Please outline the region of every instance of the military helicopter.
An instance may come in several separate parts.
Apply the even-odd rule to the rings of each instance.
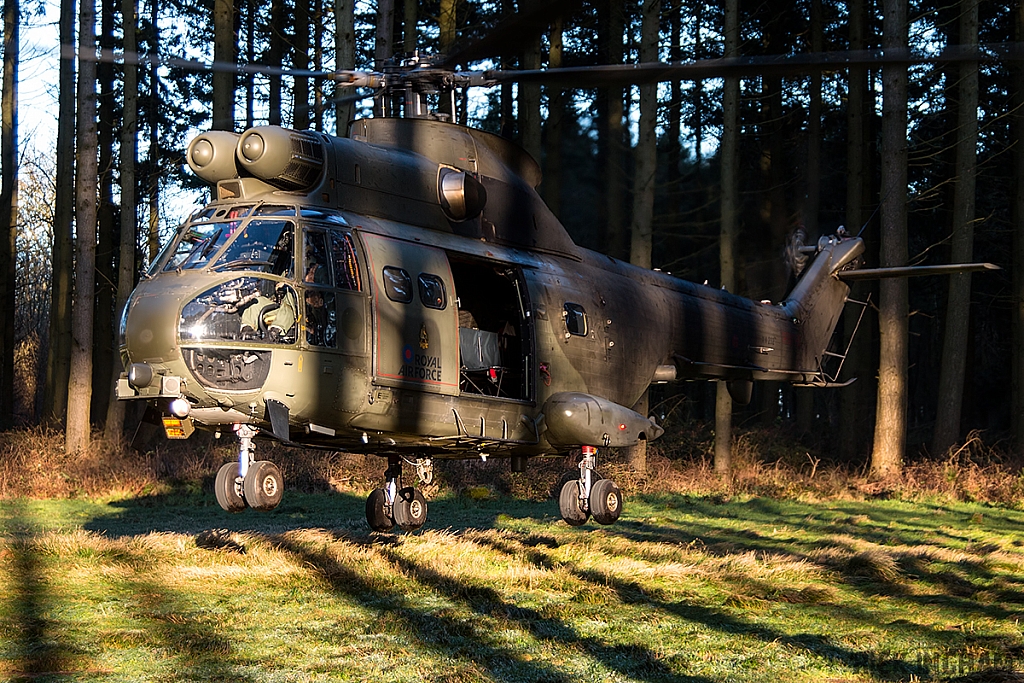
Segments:
[[[353,86],[369,87],[386,102],[401,98],[401,113],[352,122],[349,138],[261,125],[241,133],[210,131],[193,138],[185,155],[190,170],[212,186],[213,200],[190,215],[154,261],[131,296],[119,324],[124,371],[115,388],[118,399],[147,401],[156,409],[168,438],[188,438],[196,428],[235,433],[239,458],[222,466],[215,480],[216,498],[225,511],[272,510],[282,499],[284,480],[276,464],[256,458],[256,437],[263,436],[309,447],[372,453],[387,459],[382,485],[366,498],[366,520],[373,531],[415,530],[426,522],[428,505],[421,491],[403,480],[403,464],[410,464],[420,485],[432,481],[434,460],[452,458],[506,458],[517,473],[534,457],[580,452],[579,470],[559,491],[560,516],[570,525],[615,523],[624,509],[621,490],[596,472],[599,449],[626,447],[658,438],[665,430],[636,407],[651,383],[699,379],[725,381],[736,402],[749,402],[753,381],[771,380],[816,386],[836,385],[843,355],[827,349],[848,299],[850,278],[907,275],[907,269],[861,269],[862,239],[839,233],[802,248],[810,260],[790,293],[780,303],[760,302],[619,261],[576,245],[536,192],[542,176],[536,160],[506,138],[452,123],[455,88],[537,77],[538,72],[457,72],[444,60],[412,56],[377,72],[340,72],[331,77]],[[684,65],[698,76],[722,67],[717,65]],[[643,78],[687,77],[662,70]],[[989,264],[968,264],[955,270],[977,270]]]

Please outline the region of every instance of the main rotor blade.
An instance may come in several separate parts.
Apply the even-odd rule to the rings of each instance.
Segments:
[[[983,45],[979,47],[951,46],[935,54],[919,54],[906,49],[888,49],[708,59],[690,62],[625,64],[569,67],[534,70],[491,70],[483,73],[482,81],[494,83],[508,82],[558,84],[579,88],[614,87],[679,80],[690,81],[714,78],[774,75],[804,75],[816,72],[838,71],[857,66],[873,67],[960,62],[1015,62],[1024,60],[1024,42]]]
[[[497,25],[482,36],[468,41],[463,45],[458,45],[444,58],[443,68],[454,69],[458,64],[467,65],[476,61],[506,55],[515,54],[523,49],[525,41],[541,33],[558,17],[570,14],[582,4],[582,0],[527,0],[520,3],[520,8],[502,19]]]
[[[142,66],[165,66],[200,72],[204,71],[273,76],[301,77],[333,80],[347,83],[352,82],[365,73],[356,71],[343,71],[337,72],[295,69],[263,65],[178,58],[163,55],[145,54],[107,49],[79,54],[75,45],[66,44],[61,47],[61,59],[78,59],[86,61]]]

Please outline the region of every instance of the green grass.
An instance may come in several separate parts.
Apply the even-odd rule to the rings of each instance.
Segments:
[[[1024,665],[1024,512],[975,504],[944,504],[894,501],[804,503],[763,498],[719,499],[665,494],[629,499],[625,516],[616,526],[571,528],[559,521],[553,504],[500,500],[474,502],[458,498],[432,501],[428,526],[416,534],[367,534],[361,496],[291,493],[274,513],[227,515],[205,495],[184,494],[109,501],[0,501],[0,679],[43,681],[324,681],[889,681],[940,680],[997,665]]]

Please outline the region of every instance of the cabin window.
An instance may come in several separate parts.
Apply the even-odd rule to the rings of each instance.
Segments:
[[[215,265],[216,270],[246,269],[276,275],[288,278],[293,277],[293,252],[294,230],[291,221],[273,220],[252,220],[240,230],[234,232],[238,235],[228,246]]]
[[[419,292],[420,299],[425,307],[440,310],[445,309],[447,304],[445,288],[443,282],[440,277],[427,273],[421,273],[418,278]]]
[[[306,341],[312,345],[331,348],[335,348],[337,344],[337,326],[335,296],[334,292],[315,289],[310,289],[305,291]]]
[[[361,285],[357,257],[351,235],[336,230],[330,233],[336,283],[339,288],[355,291],[361,291]]]
[[[564,312],[566,328],[570,334],[580,336],[586,336],[587,332],[587,320],[585,310],[580,304],[566,302],[564,305]]]
[[[405,270],[394,266],[385,266],[383,269],[383,277],[384,287],[387,297],[391,300],[400,303],[410,303],[413,298],[413,291],[411,278]]]
[[[327,243],[327,234],[320,231],[307,231],[305,240],[304,263],[304,271],[303,282],[331,286],[332,282],[330,260]]]

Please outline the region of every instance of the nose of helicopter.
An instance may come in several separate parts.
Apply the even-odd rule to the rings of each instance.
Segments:
[[[178,357],[179,353],[177,342],[178,313],[180,306],[180,297],[170,294],[138,294],[131,299],[124,315],[122,335],[125,351],[132,362],[160,363],[170,361]]]

